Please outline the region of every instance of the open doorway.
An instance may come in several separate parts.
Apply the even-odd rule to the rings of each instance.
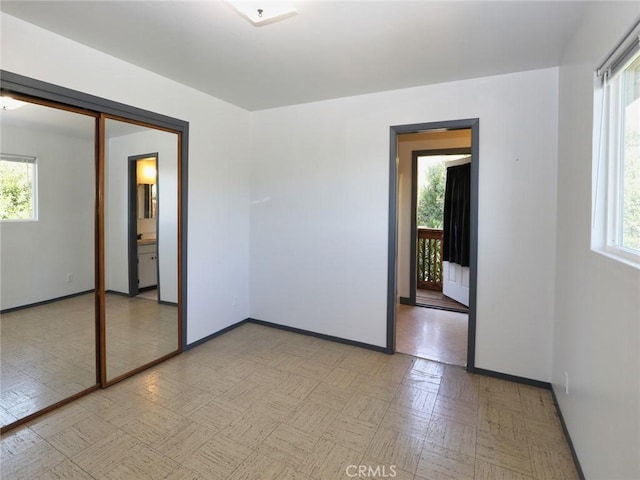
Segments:
[[[478,123],[478,119],[391,127],[391,139],[390,204],[391,208],[389,266],[388,345],[391,351],[398,351],[438,361],[464,366],[473,372],[475,348],[475,308],[477,252]],[[450,180],[459,185],[466,183],[465,228],[452,224],[451,209],[447,219],[442,211]],[[460,296],[458,291],[445,291],[447,282],[453,282],[467,294]],[[459,178],[457,170],[465,170],[466,174]]]
[[[133,297],[138,296],[152,300],[158,301],[158,253],[157,242],[158,220],[158,153],[143,154],[128,157],[129,165],[128,185],[129,197],[128,242],[129,296]]]
[[[469,144],[469,147],[444,148],[412,151],[411,180],[410,265],[409,272],[410,300],[408,304],[468,314],[469,296],[469,273],[468,260],[469,238],[469,220],[464,204],[468,207],[469,185],[464,176],[471,163],[471,134],[469,129],[455,132],[426,132],[421,136],[423,145],[429,145],[437,138],[441,144]],[[447,220],[447,247],[445,250],[445,216]],[[455,263],[451,257],[458,256],[458,249],[463,249]]]

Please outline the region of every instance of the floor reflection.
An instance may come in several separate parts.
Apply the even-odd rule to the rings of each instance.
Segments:
[[[133,298],[120,295],[106,294],[106,341],[107,363],[107,378],[112,379],[159,358],[178,349],[178,317],[177,306],[173,305],[161,304],[155,301],[153,292],[146,292],[146,295]]]
[[[91,293],[47,304],[3,314],[0,321],[0,423],[6,425],[84,390],[96,384],[95,331],[95,316],[94,295]]]
[[[95,314],[94,293],[89,293],[47,304],[3,314],[0,321],[0,424],[4,426],[91,387],[96,384],[95,329]],[[177,306],[157,303],[157,292],[146,292],[146,298],[108,294],[106,298],[107,374],[110,380],[178,349],[178,337]]]

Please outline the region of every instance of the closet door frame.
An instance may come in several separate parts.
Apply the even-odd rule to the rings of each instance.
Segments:
[[[2,433],[49,412],[99,388],[104,388],[180,353],[186,349],[187,311],[187,197],[189,123],[185,121],[38,80],[0,69],[0,92],[18,99],[22,98],[32,103],[91,116],[96,119],[95,140],[95,250],[95,317],[96,385],[1,428]],[[178,148],[178,256],[178,307],[177,350],[109,381],[106,376],[105,327],[105,285],[104,281],[105,265],[104,215],[105,135],[105,120],[109,118],[177,134]]]

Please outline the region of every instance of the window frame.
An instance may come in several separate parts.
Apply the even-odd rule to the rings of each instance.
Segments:
[[[623,92],[624,72],[640,59],[640,22],[638,22],[596,71],[594,81],[594,132],[593,155],[592,211],[591,250],[636,268],[640,269],[640,251],[623,245],[624,185],[624,164],[625,150],[624,143],[625,125],[623,101]]]
[[[22,163],[30,165],[33,167],[31,186],[31,208],[32,214],[30,218],[10,218],[4,219],[0,218],[0,222],[4,223],[17,222],[37,222],[39,218],[38,213],[38,158],[34,156],[16,154],[0,153],[0,162],[4,161],[9,162]]]

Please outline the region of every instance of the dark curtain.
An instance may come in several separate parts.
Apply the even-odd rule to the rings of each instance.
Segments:
[[[443,260],[458,264],[462,266],[469,266],[470,236],[470,164],[447,167],[444,209],[443,246]]]

